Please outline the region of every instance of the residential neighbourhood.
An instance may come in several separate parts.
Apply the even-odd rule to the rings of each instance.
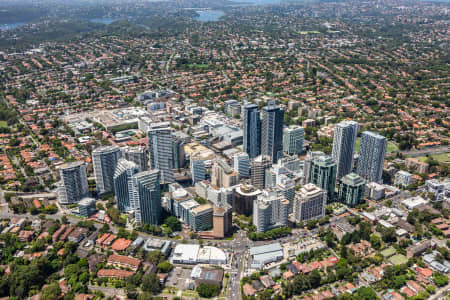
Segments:
[[[237,4],[208,0],[150,4],[146,1],[77,4],[58,3],[52,9],[47,2],[31,10],[16,3],[1,12],[0,21],[22,10],[24,18],[50,7],[54,18],[35,19],[13,28],[0,28],[0,298],[44,300],[147,299],[337,299],[390,300],[449,299],[450,295],[450,185],[448,36],[448,3],[401,0],[375,2],[337,1]],[[101,25],[90,18],[73,23],[76,17],[103,11],[115,3],[110,15],[112,22]],[[64,20],[62,12],[70,12]]]

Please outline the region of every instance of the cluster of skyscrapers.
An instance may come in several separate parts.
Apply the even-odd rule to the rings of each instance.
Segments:
[[[121,212],[134,214],[137,223],[160,224],[162,213],[160,184],[170,183],[174,181],[174,161],[180,162],[175,154],[176,139],[172,137],[172,130],[167,123],[156,123],[149,127],[148,135],[149,139],[149,160],[145,147],[135,147],[101,146],[92,151],[92,160],[97,192],[100,195],[110,193],[114,193],[116,197],[118,208]],[[60,166],[60,173],[61,180],[58,191],[61,204],[77,203],[89,194],[85,163],[78,162]]]
[[[358,133],[358,123],[353,121],[343,121],[335,125],[333,140],[332,155],[327,155],[321,151],[308,152],[303,162],[303,186],[295,192],[295,183],[289,174],[285,172],[286,168],[277,163],[282,158],[283,154],[296,156],[302,153],[304,134],[304,128],[294,125],[283,128],[283,110],[277,106],[271,105],[262,108],[261,114],[255,104],[244,105],[244,142],[243,149],[248,155],[248,161],[244,155],[240,154],[234,160],[235,168],[239,169],[239,173],[246,174],[248,164],[252,187],[261,192],[257,197],[253,197],[253,205],[252,209],[254,221],[258,231],[263,231],[278,224],[284,224],[284,214],[278,212],[269,214],[268,211],[280,209],[282,205],[272,205],[277,198],[290,202],[288,211],[297,222],[323,217],[325,213],[325,204],[335,201],[339,201],[349,206],[353,206],[363,203],[364,191],[366,182],[382,182],[382,175],[387,139],[379,134],[367,131],[361,133],[359,154],[355,158],[355,149]],[[265,189],[277,189],[279,193],[264,192]],[[245,193],[240,191],[238,199],[245,199]],[[248,207],[240,202],[240,207]]]
[[[190,167],[192,183],[201,197],[207,198],[215,205],[201,205],[178,190],[171,193],[168,210],[191,226],[196,231],[208,230],[217,214],[217,221],[227,225],[225,232],[229,231],[231,209],[238,214],[253,215],[253,221],[259,233],[275,227],[287,225],[290,215],[297,223],[324,217],[326,203],[337,201],[353,206],[362,203],[366,182],[381,183],[387,139],[379,134],[367,131],[361,133],[359,153],[354,155],[358,133],[358,123],[351,121],[340,122],[335,126],[331,156],[319,151],[308,152],[304,160],[299,160],[298,156],[303,152],[304,128],[298,125],[284,126],[284,110],[279,106],[271,104],[259,110],[256,104],[246,104],[243,108],[243,151],[234,154],[230,165],[222,158],[212,158],[200,151],[190,154]],[[148,156],[145,147],[134,147],[102,146],[92,152],[93,169],[98,194],[114,193],[120,212],[133,214],[137,223],[160,224],[162,212],[160,184],[174,184],[174,169],[184,167],[184,141],[175,135],[168,122],[148,124]],[[60,169],[61,181],[58,190],[61,204],[77,203],[89,194],[85,162],[64,164]],[[235,105],[230,102],[228,108],[234,116],[237,111]],[[206,181],[209,173],[207,168],[211,168],[210,182]],[[248,180],[248,184],[241,184],[241,179]],[[295,191],[299,183],[303,184]]]

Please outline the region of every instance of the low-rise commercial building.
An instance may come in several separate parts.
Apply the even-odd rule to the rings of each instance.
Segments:
[[[279,243],[272,243],[274,244],[269,244],[261,246],[253,247],[250,248],[250,254],[252,257],[252,262],[251,267],[255,269],[261,269],[265,265],[269,263],[278,261],[284,258],[282,247]]]

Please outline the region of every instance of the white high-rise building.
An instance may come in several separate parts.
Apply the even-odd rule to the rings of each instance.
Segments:
[[[135,208],[131,206],[132,190],[133,187],[131,178],[135,174],[139,173],[140,169],[136,163],[121,158],[118,163],[115,172],[114,177],[114,181],[115,195],[117,202],[119,211],[124,212],[133,212]]]
[[[337,166],[337,174],[336,179],[338,180],[352,171],[354,150],[355,145],[357,136],[358,128],[358,123],[354,121],[344,121],[339,123],[335,126],[334,133],[332,153],[332,159],[336,162]]]
[[[319,219],[325,216],[325,210],[327,195],[325,191],[312,183],[308,183],[301,188],[295,195],[294,210],[294,215],[296,222],[303,222],[307,221],[311,219]]]
[[[254,202],[253,207],[253,223],[257,228],[257,232],[263,232],[271,229],[277,227],[284,226],[288,226],[289,205],[289,201],[286,199],[281,191],[277,189],[264,189]]]
[[[397,172],[394,177],[394,184],[398,186],[408,187],[412,182],[413,176],[412,174],[406,171],[401,170]]]
[[[295,190],[296,184],[295,186],[295,181],[284,174],[280,174],[282,175],[277,176],[277,183],[276,187],[282,191],[285,197],[289,202],[289,213],[293,213],[293,207],[295,196]]]
[[[122,148],[122,157],[127,160],[133,162],[139,167],[141,171],[144,171],[148,169],[148,158],[145,147],[141,146],[132,147],[128,146]]]
[[[247,153],[243,152],[238,152],[240,153],[236,153],[233,157],[233,165],[234,169],[238,171],[241,178],[249,178],[250,176],[250,161],[249,156]]]
[[[359,153],[358,164],[356,173],[362,177],[369,182],[374,182],[381,183],[385,156],[387,143],[387,139],[385,137],[373,132],[366,131],[361,134],[361,139]]]
[[[160,177],[161,184],[169,183],[174,182],[174,175],[173,170],[174,166],[173,157],[173,142],[172,131],[168,123],[161,123],[157,124],[153,124],[148,133],[149,150],[150,160],[150,169],[157,169],[161,172]]]
[[[86,164],[83,162],[75,162],[71,163],[68,163],[60,166],[59,169],[61,180],[60,184],[57,190],[60,203],[64,205],[75,203],[79,202],[82,198],[84,198],[89,192],[88,182],[86,172]]]
[[[296,125],[292,125],[283,129],[283,151],[290,155],[298,155],[302,153],[303,144],[304,136],[304,128],[300,126]]]
[[[102,146],[97,148],[92,152],[92,156],[93,168],[96,182],[97,192],[101,194],[112,192],[114,192],[114,175],[117,164],[121,156],[121,149],[117,146]]]

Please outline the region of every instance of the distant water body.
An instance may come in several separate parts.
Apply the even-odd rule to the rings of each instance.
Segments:
[[[16,28],[22,26],[26,24],[25,22],[16,22],[14,23],[0,24],[0,30],[7,30]]]
[[[95,23],[99,23],[103,24],[108,25],[116,21],[122,20],[118,18],[110,18],[106,17],[104,18],[93,18],[89,19],[89,21]]]
[[[203,22],[208,22],[212,21],[213,22],[218,21],[221,17],[225,15],[225,12],[221,10],[205,10],[201,11],[197,11],[195,12],[199,15],[195,17],[192,19]]]
[[[198,21],[205,22],[213,22],[217,21],[223,16],[227,13],[221,10],[200,10],[195,12],[199,15],[193,18],[193,19]],[[236,4],[240,6],[255,5],[259,5],[280,4],[282,0],[230,0],[231,2],[235,2]]]
[[[236,2],[244,4],[259,5],[277,4],[280,4],[281,2],[281,0],[229,0],[232,2]]]

